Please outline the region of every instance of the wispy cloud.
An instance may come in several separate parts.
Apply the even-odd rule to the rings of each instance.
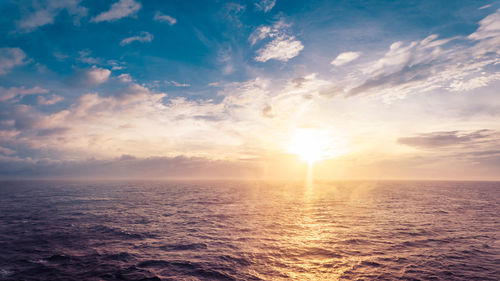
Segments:
[[[332,60],[331,64],[335,66],[341,66],[353,61],[357,59],[361,54],[361,52],[345,52],[340,54],[333,60]]]
[[[266,13],[268,12],[275,6],[276,0],[260,0],[256,2],[255,5],[257,8],[257,9]]]
[[[428,92],[437,89],[445,89],[451,91],[466,91],[485,86],[494,81],[500,79],[497,69],[500,62],[500,31],[498,27],[500,23],[500,10],[482,20],[478,29],[466,38],[457,37],[440,39],[438,35],[431,35],[421,41],[414,41],[406,44],[400,41],[393,43],[382,58],[353,66],[356,70],[339,80],[338,84],[342,85],[348,96],[376,94],[391,99],[404,97],[411,94]]]
[[[492,7],[492,4],[487,4],[482,6],[478,9],[480,10],[485,9]]]
[[[91,21],[96,23],[106,21],[114,21],[126,17],[135,16],[137,12],[141,9],[142,5],[140,3],[133,0],[121,0],[111,5],[110,10],[102,13],[91,19]]]
[[[295,36],[291,35],[289,29],[291,25],[286,23],[283,19],[270,26],[262,26],[258,28],[250,35],[249,39],[252,45],[256,44],[259,41],[269,38],[272,40],[265,45],[265,46],[257,50],[255,58],[256,61],[263,62],[273,59],[285,62],[292,58],[296,57],[302,51],[304,47],[301,41],[297,40]]]
[[[154,20],[160,22],[166,22],[170,25],[174,25],[177,21],[178,20],[168,15],[162,14],[161,12],[157,11],[154,16]]]
[[[277,38],[270,42],[263,48],[258,50],[255,59],[256,61],[263,62],[273,59],[285,62],[292,58],[296,57],[304,47],[300,41],[296,40],[294,36],[286,38]]]
[[[240,18],[246,8],[247,7],[238,3],[237,3],[229,2],[231,3],[226,3],[222,12],[223,13],[223,17],[236,26],[241,26],[242,24]]]
[[[24,15],[21,19],[16,22],[17,28],[19,32],[24,33],[31,32],[42,26],[48,25],[53,23],[55,18],[61,11],[65,10],[69,15],[73,16],[74,24],[78,24],[81,18],[87,15],[88,9],[80,5],[80,0],[69,0],[65,1],[51,0],[46,0],[41,3],[38,7],[42,8],[37,8]]]
[[[53,105],[65,99],[63,97],[58,95],[53,94],[47,97],[43,96],[38,96],[38,97],[37,101],[39,105]]]
[[[188,87],[191,85],[186,83],[181,83],[171,80],[173,81],[165,81],[165,84],[170,86],[181,87]]]
[[[152,34],[148,32],[142,31],[138,36],[134,36],[123,39],[120,43],[121,46],[127,45],[132,43],[133,42],[137,41],[138,42],[151,42],[153,39],[154,38]]]
[[[420,134],[416,136],[408,137],[403,137],[398,139],[398,143],[399,143],[419,148],[430,149],[435,149],[443,147],[460,146],[466,145],[469,146],[474,143],[478,143],[490,140],[493,135],[494,139],[500,142],[500,139],[497,140],[499,134],[493,131],[489,130],[479,130],[471,132],[453,131],[435,132]]]
[[[11,71],[14,67],[25,64],[26,55],[22,49],[18,48],[13,48],[3,47],[5,48],[0,48],[0,75],[3,75]]]
[[[91,56],[92,52],[90,50],[86,49],[78,52],[79,56],[78,60],[79,60],[84,63],[91,64],[101,64],[101,60],[97,58]]]
[[[16,153],[14,150],[4,147],[1,147],[0,145],[0,154],[7,155],[12,155]]]
[[[38,87],[27,88],[23,87],[15,87],[5,88],[1,86],[0,87],[0,102],[11,100],[17,97],[17,98],[21,99],[23,97],[27,95],[39,94],[48,93],[49,91],[45,89]]]
[[[124,83],[129,83],[133,81],[133,80],[130,74],[124,73],[122,75],[121,73],[118,77],[119,80]]]

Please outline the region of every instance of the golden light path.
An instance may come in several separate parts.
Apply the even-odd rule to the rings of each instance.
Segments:
[[[333,158],[346,152],[345,142],[340,138],[325,130],[320,128],[308,127],[304,128],[296,128],[292,135],[288,147],[289,153],[299,156],[301,160],[308,163],[308,168],[306,178],[306,186],[311,187],[313,183],[314,179],[313,171],[314,163],[329,158]]]

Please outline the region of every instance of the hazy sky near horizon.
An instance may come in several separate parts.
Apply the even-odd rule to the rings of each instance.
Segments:
[[[490,1],[287,1],[281,0],[231,1],[177,1],[121,0],[116,1],[54,0],[26,1],[1,1],[0,11],[0,177],[289,177],[302,176],[304,165],[289,149],[295,133],[303,129],[314,130],[325,149],[323,160],[317,163],[315,174],[320,178],[395,178],[500,179],[500,2]]]

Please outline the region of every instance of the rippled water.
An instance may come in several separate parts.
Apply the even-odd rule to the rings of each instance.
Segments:
[[[0,279],[5,280],[303,280],[402,280],[500,280],[500,183],[484,182],[325,182],[306,187],[299,183],[227,182],[102,182],[92,183],[44,182],[1,182],[0,187]]]

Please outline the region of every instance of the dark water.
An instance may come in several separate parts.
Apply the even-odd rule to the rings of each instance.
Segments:
[[[319,183],[309,189],[298,183],[228,182],[107,182],[93,183],[36,182],[2,182],[0,186],[0,279],[7,280],[285,280],[500,280],[500,183],[484,182],[343,182]]]

